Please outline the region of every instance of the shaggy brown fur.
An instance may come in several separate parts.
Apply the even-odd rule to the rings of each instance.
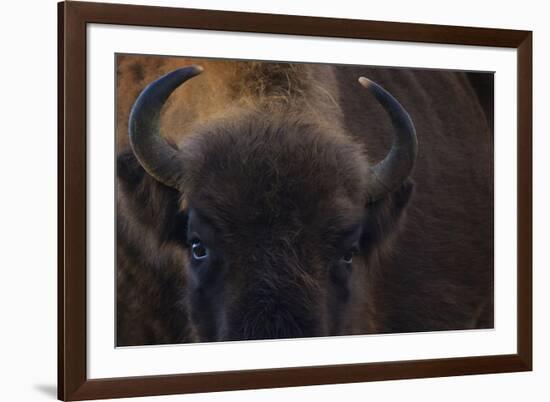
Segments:
[[[117,74],[117,141],[118,145],[117,236],[117,345],[133,345],[199,341],[480,328],[493,326],[493,215],[491,110],[485,98],[483,108],[470,82],[492,80],[454,72],[208,60],[130,56],[119,56]],[[127,119],[132,103],[143,87],[164,73],[189,64],[201,64],[206,72],[177,89],[164,107],[162,130],[187,155],[185,195],[166,187],[147,176],[127,146]],[[410,113],[418,132],[419,154],[411,182],[376,203],[365,205],[368,166],[386,155],[392,131],[384,111],[356,81],[362,74],[378,82],[396,97]],[[190,262],[188,245],[195,227],[215,246],[210,266],[197,270]],[[351,271],[337,262],[343,233],[360,221],[360,253],[354,257]]]

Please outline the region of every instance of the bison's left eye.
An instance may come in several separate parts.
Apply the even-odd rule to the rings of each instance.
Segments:
[[[192,255],[195,260],[202,260],[208,257],[209,253],[207,248],[204,246],[202,244],[199,240],[197,240],[192,243],[191,251],[192,249]]]
[[[352,263],[353,257],[353,253],[349,252],[342,257],[342,261],[345,263],[349,264]]]
[[[353,260],[353,256],[355,255],[358,250],[357,247],[354,247],[350,249],[341,257],[341,261],[346,264],[351,264]]]

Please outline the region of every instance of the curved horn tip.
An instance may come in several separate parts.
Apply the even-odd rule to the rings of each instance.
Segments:
[[[172,71],[172,72],[167,74],[167,75],[176,74],[182,74],[186,75],[190,78],[194,77],[200,74],[204,71],[203,67],[199,65],[189,65],[191,66],[186,66]]]
[[[363,76],[362,76],[358,78],[359,83],[364,87],[367,88],[372,84],[373,84],[373,81],[372,81],[367,78]]]
[[[193,65],[192,67],[194,68],[197,74],[203,73],[204,69],[202,66],[198,65]]]
[[[194,77],[200,74],[204,71],[203,67],[199,65],[190,65],[183,67],[173,70],[170,72],[166,74],[166,76],[173,75],[180,75],[182,74],[187,77],[190,78]],[[161,79],[163,78],[162,76]]]

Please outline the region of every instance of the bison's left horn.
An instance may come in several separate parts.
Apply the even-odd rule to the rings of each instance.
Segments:
[[[182,176],[184,172],[184,164],[180,153],[163,139],[160,132],[160,116],[162,108],[167,99],[174,90],[189,79],[201,73],[203,69],[198,66],[190,66],[170,72],[147,86],[141,93],[135,102],[130,114],[129,125],[129,134],[131,147],[138,160],[147,173],[160,182],[170,187],[177,188],[183,183]]]
[[[391,149],[385,158],[377,164],[370,168],[370,174],[371,180],[369,184],[368,195],[371,202],[381,199],[386,195],[398,189],[401,184],[409,177],[413,169],[417,154],[417,138],[414,125],[408,113],[398,101],[388,92],[383,88],[374,82],[364,77],[360,77],[359,81],[361,85],[371,91],[375,97],[384,108],[390,117],[395,132]]]

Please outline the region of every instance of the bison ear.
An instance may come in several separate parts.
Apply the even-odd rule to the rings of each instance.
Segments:
[[[410,199],[413,192],[414,185],[409,178],[397,190],[383,198],[367,205],[361,240],[361,247],[367,255],[375,248],[379,247],[392,238],[399,231],[399,227]]]
[[[140,183],[143,179],[145,172],[137,160],[137,159],[131,150],[127,150],[120,153],[117,157],[117,176],[119,183],[124,185],[128,189],[135,189]]]
[[[159,182],[147,174],[131,150],[120,152],[117,158],[117,176],[118,184],[117,195],[118,201],[117,219],[128,219],[127,224],[138,225],[153,231],[157,236],[160,242],[180,242],[185,244],[186,239],[187,217],[186,213],[182,212],[179,205],[180,195],[178,191]]]

